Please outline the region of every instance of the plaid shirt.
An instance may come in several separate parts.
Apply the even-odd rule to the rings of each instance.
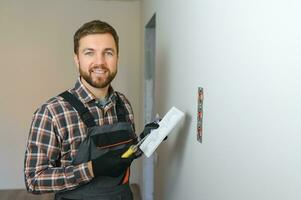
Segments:
[[[80,184],[88,182],[93,178],[88,169],[88,164],[84,163],[76,165],[71,165],[77,153],[80,143],[85,139],[87,128],[74,108],[60,96],[56,96],[48,101],[39,108],[34,114],[31,126],[25,154],[25,182],[28,191],[33,193],[54,192],[67,189],[72,189]],[[74,88],[69,91],[79,98],[90,111],[94,117],[96,125],[112,124],[118,122],[115,107],[117,93],[124,104],[128,113],[126,116],[127,120],[131,121],[134,128],[134,118],[132,108],[129,102],[123,94],[114,91],[111,86],[109,92],[110,96],[107,104],[103,107],[98,106],[94,96],[84,87],[79,78],[76,83]]]

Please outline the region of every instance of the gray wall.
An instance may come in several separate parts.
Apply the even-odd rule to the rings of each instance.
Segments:
[[[172,106],[176,106],[187,114],[184,126],[170,136],[167,142],[160,146],[158,161],[156,167],[156,190],[155,195],[157,200],[181,200],[185,199],[200,200],[301,200],[301,129],[300,125],[301,101],[301,30],[300,25],[301,11],[301,2],[296,0],[286,1],[259,0],[261,1],[231,0],[227,1],[221,0],[156,0],[150,1],[144,0],[142,6],[143,19],[141,28],[142,32],[145,25],[155,12],[157,16],[157,57],[156,80],[156,109],[162,116]],[[204,135],[203,144],[196,142],[196,133],[197,89],[198,85],[204,87],[205,94],[204,111]]]
[[[1,29],[0,38],[0,57],[1,75],[0,84],[0,125],[1,129],[0,134],[1,138],[0,143],[0,189],[13,188],[24,188],[23,165],[25,147],[31,120],[33,113],[38,106],[51,97],[73,86],[77,77],[77,69],[73,63],[73,35],[82,23],[95,19],[100,19],[111,23],[118,31],[120,38],[120,49],[119,72],[114,84],[115,89],[125,93],[133,105],[138,130],[139,128],[140,100],[139,96],[141,88],[139,83],[140,57],[140,2],[133,2],[81,1],[68,0],[60,1],[49,1],[29,0],[25,1],[9,0],[0,0],[0,25]],[[133,177],[132,182],[138,182],[139,172],[139,164],[132,170]]]

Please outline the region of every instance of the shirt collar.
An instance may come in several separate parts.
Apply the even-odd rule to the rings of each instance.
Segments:
[[[83,103],[87,103],[96,99],[94,95],[84,86],[80,79],[80,77],[79,76],[75,84],[74,90],[77,95]],[[108,97],[109,101],[113,101],[113,103],[116,99],[116,93],[112,87],[113,86],[110,86],[108,92],[109,92]]]

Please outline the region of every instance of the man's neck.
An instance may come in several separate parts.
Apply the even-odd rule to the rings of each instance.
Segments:
[[[104,88],[96,88],[92,86],[82,78],[81,79],[81,80],[83,84],[97,99],[101,99],[105,98],[108,94],[109,85]]]

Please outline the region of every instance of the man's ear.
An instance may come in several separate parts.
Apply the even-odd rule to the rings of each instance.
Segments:
[[[78,69],[79,69],[79,59],[77,54],[74,54],[74,58],[73,56],[74,60],[74,62]]]

